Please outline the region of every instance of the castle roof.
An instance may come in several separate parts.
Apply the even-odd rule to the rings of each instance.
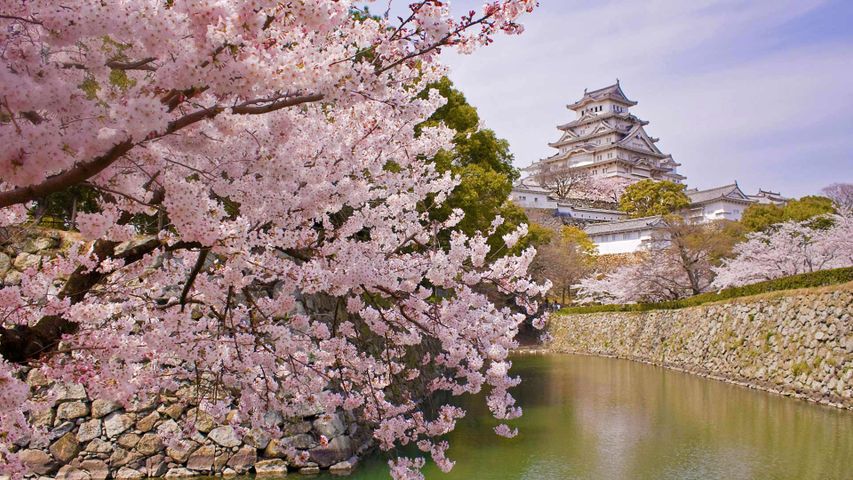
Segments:
[[[731,184],[704,190],[692,189],[686,190],[685,193],[689,198],[692,204],[696,204],[705,203],[722,199],[753,203],[748,196],[741,190],[736,182]]]
[[[612,100],[632,107],[638,103],[635,101],[629,100],[621,89],[618,79],[615,84],[599,89],[591,91],[585,91],[584,96],[578,101],[567,106],[572,110],[577,110],[581,108],[585,105],[592,102],[606,100]]]
[[[589,235],[595,235],[617,233],[622,233],[632,231],[640,231],[659,227],[663,221],[660,215],[633,219],[622,220],[588,225],[584,230]]]

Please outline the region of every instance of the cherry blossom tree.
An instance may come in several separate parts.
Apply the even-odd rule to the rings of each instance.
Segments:
[[[833,201],[839,208],[853,209],[853,184],[849,183],[834,183],[820,190],[822,194]]]
[[[582,280],[578,286],[581,303],[623,303],[654,302],[682,298],[708,291],[714,276],[713,268],[724,258],[731,254],[735,242],[742,238],[739,223],[724,221],[702,224],[689,222],[678,216],[669,216],[663,218],[660,226],[635,262],[620,267],[611,272],[591,276]]]
[[[425,0],[411,3],[410,14],[395,21],[356,13],[354,2],[341,0],[166,2],[158,0],[106,1],[0,0],[0,141],[0,227],[22,224],[33,202],[78,186],[97,192],[98,211],[77,213],[76,223],[85,241],[25,272],[20,285],[0,288],[0,470],[20,475],[12,444],[33,434],[24,417],[34,406],[19,371],[26,364],[57,380],[82,382],[94,396],[126,403],[202,379],[216,392],[229,392],[242,418],[266,429],[262,412],[273,409],[289,416],[318,401],[329,411],[340,408],[376,428],[374,436],[383,450],[412,442],[448,471],[447,444],[438,440],[465,412],[446,405],[433,415],[421,410],[413,386],[419,378],[428,392],[473,393],[487,388],[489,409],[501,420],[521,414],[507,390],[519,382],[509,375],[507,355],[522,314],[493,306],[479,288],[484,285],[512,294],[532,313],[545,287],[531,282],[525,273],[534,251],[489,261],[487,238],[501,222],[471,237],[456,233],[445,248],[435,243],[436,234],[460,222],[460,212],[432,221],[424,204],[440,205],[457,182],[424,160],[451,146],[452,132],[442,126],[413,130],[444,101],[437,92],[420,99],[416,94],[447,72],[436,60],[443,47],[468,53],[500,33],[521,33],[517,18],[535,6],[535,0],[491,0],[480,10],[454,20],[445,1]],[[423,458],[401,458],[391,462],[394,478],[419,478]],[[205,396],[200,406],[221,418],[225,396]],[[515,245],[524,228],[505,236],[507,247]],[[138,218],[152,219],[153,231],[142,231]],[[512,436],[510,428],[499,424],[495,432]]]
[[[546,164],[539,167],[533,175],[533,179],[556,199],[561,200],[578,199],[617,202],[629,183],[624,179],[613,177],[598,177],[590,174],[586,169],[574,167],[557,168]]]
[[[714,269],[716,276],[712,286],[719,289],[827,269],[853,266],[853,217],[850,210],[842,209],[839,214],[823,216],[828,222],[815,222],[811,220],[800,222],[790,221],[775,225],[767,230],[749,234],[748,240],[734,247],[735,257],[724,261],[722,265]]]

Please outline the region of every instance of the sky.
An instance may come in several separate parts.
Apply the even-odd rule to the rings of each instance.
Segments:
[[[450,78],[478,110],[485,125],[509,141],[518,168],[556,152],[546,145],[559,137],[556,126],[575,117],[565,106],[581,97],[585,88],[596,89],[619,81],[627,97],[640,103],[631,112],[650,123],[645,129],[651,136],[660,138],[659,149],[672,155],[690,187],[706,188],[736,182],[749,194],[762,187],[795,197],[815,193],[832,182],[853,182],[853,0],[633,0],[540,0],[540,8],[524,19],[525,33],[519,36],[501,36],[494,44],[468,55],[444,52],[441,57],[451,68]],[[483,1],[458,0],[451,2],[452,9],[459,14],[481,7]]]

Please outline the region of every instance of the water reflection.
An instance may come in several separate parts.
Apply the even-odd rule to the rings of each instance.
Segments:
[[[495,425],[480,400],[468,402],[470,412],[451,436],[450,456],[458,462],[452,473],[445,475],[434,468],[426,468],[426,478],[502,480],[517,479],[798,479],[853,479],[853,413],[823,407],[650,366],[619,360],[578,356],[548,355],[516,357],[514,368],[525,380],[515,393],[526,413],[515,424],[522,432],[514,439],[497,438],[490,429]],[[384,462],[377,458],[363,465],[349,480],[389,479]]]

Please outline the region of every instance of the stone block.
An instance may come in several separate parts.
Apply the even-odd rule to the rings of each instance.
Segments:
[[[114,412],[108,415],[104,418],[103,425],[106,435],[110,438],[114,438],[129,429],[134,423],[134,418],[131,414]]]
[[[257,461],[254,466],[255,472],[257,477],[267,477],[274,476],[278,477],[287,475],[287,463],[281,459],[272,459],[268,460]]]
[[[80,424],[77,433],[77,440],[82,443],[88,442],[100,436],[102,431],[100,419],[92,419]]]
[[[88,460],[84,460],[79,467],[88,472],[92,480],[106,480],[109,476],[110,473],[107,464],[101,460],[92,459]]]
[[[136,450],[142,454],[148,456],[156,454],[164,449],[164,445],[160,437],[154,433],[145,433],[136,446]]]
[[[233,427],[229,426],[221,426],[209,431],[208,438],[217,444],[224,447],[229,448],[238,446],[242,443]]]
[[[55,472],[59,465],[55,461],[53,457],[44,451],[35,449],[26,449],[19,452],[18,453],[19,458],[30,472],[41,475],[47,475]]]
[[[70,432],[68,432],[57,440],[50,446],[49,450],[52,456],[58,461],[63,464],[67,463],[74,459],[80,451],[80,444],[74,434]]]
[[[121,408],[121,405],[115,402],[97,399],[92,402],[91,409],[91,415],[95,418],[101,418]]]
[[[160,415],[157,411],[153,411],[136,422],[136,428],[140,431],[144,433],[148,432],[154,428],[156,424],[160,419]]]
[[[227,465],[233,469],[236,473],[241,474],[248,472],[254,465],[257,461],[257,451],[253,446],[244,445],[228,460]]]
[[[131,468],[125,467],[121,467],[115,475],[115,480],[130,480],[141,479],[145,477],[143,473],[137,470]]]
[[[57,418],[65,420],[71,420],[84,417],[89,415],[89,406],[85,403],[81,401],[71,401],[60,404],[57,410]]]

